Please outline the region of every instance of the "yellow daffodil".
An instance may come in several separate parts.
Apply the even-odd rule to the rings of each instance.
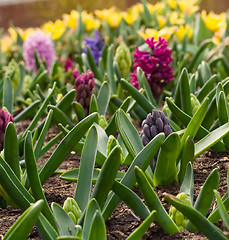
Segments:
[[[122,15],[121,12],[117,11],[116,7],[111,7],[110,9],[98,10],[95,11],[95,15],[102,21],[106,21],[110,27],[114,28],[117,27],[122,19]]]
[[[226,13],[216,14],[213,12],[211,11],[208,15],[204,9],[201,13],[201,16],[203,20],[205,25],[210,31],[215,32],[219,31],[225,24],[226,26],[225,16],[226,18]]]
[[[46,23],[42,26],[43,31],[47,34],[50,34],[53,40],[57,40],[62,36],[66,29],[66,26],[63,21],[59,20],[57,20],[54,22],[50,21]]]
[[[8,34],[4,35],[3,36],[1,39],[1,51],[3,52],[7,52],[13,44],[14,43],[16,42],[17,38],[17,33],[14,28],[8,28]]]
[[[167,18],[166,17],[162,15],[158,15],[157,18],[158,24],[160,29],[164,27],[165,26],[167,22]]]
[[[191,40],[193,33],[193,32],[190,26],[191,25],[185,24],[187,25],[181,25],[178,27],[177,28],[175,32],[175,36],[181,41],[184,39],[185,35],[187,35],[189,40],[190,38]]]
[[[25,29],[17,28],[17,30],[24,42],[26,38],[30,35],[36,30],[38,30],[38,28],[28,28],[24,30]]]
[[[178,11],[173,11],[168,14],[169,16],[169,21],[171,24],[172,25],[182,25],[186,22],[185,21],[183,17],[183,14],[181,13],[176,12]]]
[[[187,14],[187,15],[191,15],[199,10],[199,6],[197,6],[198,0],[178,0],[177,3],[178,1],[178,6],[182,13],[183,12]]]
[[[100,25],[100,21],[99,20],[94,18],[93,13],[88,13],[85,11],[84,10],[81,14],[83,24],[84,24],[86,31],[92,31],[90,30],[98,29]]]
[[[144,32],[140,30],[139,29],[138,33],[143,39],[151,38],[154,37],[155,40],[158,40],[159,37],[161,37],[165,39],[166,40],[168,40],[175,31],[175,27],[166,27],[162,28],[162,29],[158,31],[152,28],[146,28]]]
[[[71,14],[64,14],[63,16],[63,20],[64,24],[73,29],[75,29],[77,26],[78,21],[79,17],[79,12],[75,10],[73,10],[69,13]]]

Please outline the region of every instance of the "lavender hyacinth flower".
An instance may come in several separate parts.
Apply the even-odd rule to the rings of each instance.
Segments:
[[[159,41],[155,41],[154,38],[149,38],[144,42],[148,45],[148,49],[145,51],[140,51],[137,46],[134,52],[134,63],[133,67],[134,71],[131,75],[131,79],[132,85],[138,88],[137,73],[137,67],[140,67],[144,72],[147,80],[151,88],[151,90],[155,98],[158,98],[162,93],[166,85],[174,78],[172,66],[169,65],[173,59],[171,56],[171,50],[167,49],[168,44],[164,39],[159,37]]]
[[[85,37],[84,40],[85,46],[83,50],[84,53],[87,53],[87,46],[89,46],[91,50],[91,52],[93,56],[96,63],[97,65],[99,60],[99,59],[102,54],[103,49],[105,45],[105,39],[101,37],[100,31],[96,30],[94,32],[94,38],[89,38]]]
[[[163,112],[158,110],[153,110],[151,115],[150,112],[142,123],[142,129],[141,133],[140,133],[143,144],[145,146],[158,134],[163,132],[165,134],[165,138],[169,136],[172,132],[172,130],[170,126],[170,122],[169,118],[165,116]],[[155,167],[157,159],[157,154],[152,161],[150,165],[153,171]]]
[[[4,147],[4,143],[5,131],[7,126],[9,122],[14,122],[14,120],[12,116],[8,114],[9,113],[3,110],[4,109],[0,109],[0,151],[2,151]]]
[[[93,72],[89,70],[85,73],[83,73],[80,75],[79,76],[78,70],[74,70],[72,75],[75,79],[75,83],[73,87],[75,90],[76,88],[76,95],[75,100],[82,105],[84,109],[86,114],[88,114],[90,103],[91,97],[93,90],[95,87],[95,83],[94,74]]]
[[[26,65],[26,67],[25,67],[27,71],[33,70],[36,74],[37,70],[34,53],[37,51],[37,53],[42,61],[46,64],[48,71],[50,68],[52,63],[55,58],[55,51],[53,43],[51,39],[43,32],[39,30],[37,31],[36,31],[32,34],[28,36],[23,44],[23,57],[25,61]]]

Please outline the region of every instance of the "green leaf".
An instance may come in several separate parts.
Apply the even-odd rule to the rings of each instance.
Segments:
[[[148,181],[145,175],[141,169],[137,167],[135,167],[135,173],[138,185],[143,195],[145,201],[150,210],[151,211],[156,210],[155,216],[155,220],[163,229],[165,231],[171,234],[176,234],[174,233],[179,232],[179,230],[162,205],[159,198],[158,197],[154,191],[151,185]]]
[[[150,226],[153,221],[154,221],[155,217],[156,211],[152,211],[149,216],[145,219],[137,229],[133,232],[131,234],[126,240],[138,240],[142,239],[143,236],[147,230]]]
[[[3,106],[7,108],[7,109],[12,116],[13,113],[13,108],[14,98],[14,94],[13,87],[11,81],[9,77],[6,77],[5,81],[4,79],[3,90]]]
[[[96,210],[96,211],[93,218],[89,234],[88,240],[96,240],[100,239],[101,240],[105,240],[107,239],[106,234],[106,228],[105,223],[101,214],[100,211]]]
[[[97,99],[98,107],[98,111],[100,115],[104,115],[105,116],[110,99],[110,97],[111,91],[108,83],[107,82],[103,82],[103,84],[102,84],[98,93]]]
[[[88,239],[90,229],[92,224],[93,218],[95,214],[96,211],[101,211],[97,202],[93,197],[90,201],[86,210],[85,219],[83,225],[83,239]]]
[[[142,150],[143,146],[142,141],[136,129],[126,115],[123,110],[121,110],[121,109],[117,111],[116,120],[117,127],[119,132],[126,147],[130,154],[134,157]]]
[[[76,182],[78,181],[80,168],[75,168],[77,169],[74,169],[67,171],[62,174],[61,173],[60,179],[72,182]],[[97,180],[100,173],[101,169],[95,168],[93,169],[92,178],[92,184],[95,184]],[[125,173],[125,172],[118,171],[116,176],[115,180],[120,181],[123,177]]]
[[[4,236],[4,240],[11,240],[15,239],[26,240],[34,225],[42,209],[43,205],[43,200],[40,200],[30,206],[17,220],[8,231]]]
[[[80,121],[83,119],[84,119],[85,115],[83,106],[79,103],[78,102],[74,102],[72,103],[73,109],[75,112],[77,116],[79,122]]]
[[[116,89],[116,85],[114,75],[113,61],[114,59],[114,45],[110,45],[108,48],[107,59],[107,74],[108,74],[107,76],[109,84],[111,89],[111,93],[114,94],[116,94],[117,90]]]
[[[192,110],[191,100],[190,96],[190,92],[189,81],[188,72],[186,68],[183,68],[181,75],[182,75],[181,79],[180,80],[180,90],[181,102],[182,110],[186,113],[191,116],[193,115]]]
[[[152,111],[154,108],[155,110],[155,106],[141,93],[133,86],[124,79],[121,79],[120,82],[123,88],[128,91],[128,92],[136,101],[147,113],[153,112]]]
[[[4,154],[5,160],[9,165],[19,180],[21,179],[20,174],[19,159],[18,144],[16,128],[14,123],[10,122],[9,122],[7,126],[5,131],[4,146]]]
[[[194,184],[194,180],[192,164],[193,163],[189,162],[186,169],[186,173],[185,174],[184,179],[180,188],[180,192],[183,192],[187,194],[187,195],[190,199],[191,204],[193,205],[193,198]]]
[[[98,112],[98,105],[96,97],[94,94],[92,94],[90,102],[89,113],[90,114],[94,112]]]
[[[212,203],[214,198],[214,194],[213,190],[218,188],[219,182],[219,175],[218,170],[217,168],[213,170],[206,180],[200,191],[195,203],[194,208],[200,213],[204,215],[205,217]],[[195,228],[194,223],[188,222],[186,227],[188,230],[193,232],[196,231],[196,226]]]
[[[61,142],[51,156],[44,166],[42,168],[39,174],[41,181],[42,184],[44,184],[46,180],[50,177],[59,166],[66,158],[70,153],[74,147],[83,136],[92,124],[92,123],[98,119],[98,117],[97,113],[94,113],[85,118],[74,127],[66,136]]]
[[[120,165],[121,157],[121,150],[119,146],[115,146],[115,147],[111,152],[107,158],[103,165],[97,181],[94,188],[93,193],[91,197],[96,199],[101,209],[102,209],[105,202],[107,198],[107,196],[110,191],[116,176],[118,169]]]
[[[38,175],[38,171],[34,154],[33,149],[32,139],[32,135],[30,131],[28,131],[28,132],[25,139],[25,147],[24,152],[25,156],[26,168],[29,181],[33,195],[36,201],[37,200],[42,199],[44,202],[43,213],[45,216],[55,229],[56,229],[56,225],[52,214],[51,209],[50,209],[44,193],[42,189],[42,186]]]
[[[150,215],[150,211],[142,201],[138,195],[129,188],[124,185],[123,184],[116,181],[115,181],[112,187],[112,191],[119,196],[121,200],[125,202],[128,207],[130,208],[143,219],[145,219]]]
[[[228,134],[229,130],[229,123],[227,123],[225,124],[211,132],[210,133],[195,144],[195,151],[194,158],[198,157],[198,156],[206,150],[210,148],[210,147],[214,145],[222,138],[226,135]]]
[[[223,232],[219,229],[207,219],[201,213],[191,206],[188,205],[179,199],[175,197],[172,195],[165,193],[164,198],[178,210],[186,216],[198,229],[200,231],[209,239],[212,240],[218,239],[216,240],[225,240],[227,239]]]
[[[134,173],[134,169],[136,165],[144,171],[146,170],[153,158],[155,156],[159,149],[164,139],[164,134],[160,133],[145,146],[138,154],[132,162],[125,175],[121,181],[122,184],[130,188],[131,188],[135,185],[136,180]],[[103,215],[104,219],[107,219],[111,213],[118,204],[120,200],[118,196],[112,193],[109,196],[109,200],[106,205],[103,211]]]
[[[224,224],[225,225],[228,230],[229,228],[229,217],[226,209],[221,198],[220,197],[219,192],[218,194],[217,190],[214,190],[214,193],[217,201],[217,205],[219,209],[219,212]]]
[[[175,180],[176,182],[177,180],[177,168],[176,166],[177,160],[180,154],[180,146],[181,144],[180,139],[177,133],[173,133],[169,135],[161,146],[158,157],[155,170],[153,177],[154,186],[162,185],[166,185],[173,184]]]
[[[71,218],[69,216],[65,210],[58,204],[54,202],[51,205],[51,206],[56,223],[59,231],[59,235],[62,236],[71,236],[71,235],[75,236],[77,232],[76,227],[75,229],[75,224]]]
[[[75,199],[78,204],[78,205],[82,212],[83,212],[89,201],[92,183],[93,170],[94,168],[96,155],[97,147],[97,134],[96,127],[92,126],[86,138],[83,149],[81,157],[79,173],[78,182],[75,193]]]
[[[178,177],[179,177],[179,182],[182,183],[184,178],[187,166],[189,162],[193,163],[194,157],[194,152],[195,148],[194,143],[190,136],[188,136],[186,140],[183,148],[181,154],[180,165],[180,169]]]

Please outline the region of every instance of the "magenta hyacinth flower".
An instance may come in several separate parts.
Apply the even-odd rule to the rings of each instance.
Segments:
[[[37,31],[36,31],[32,34],[28,36],[23,44],[23,57],[25,61],[26,65],[26,67],[25,67],[27,71],[33,70],[35,74],[37,71],[34,54],[36,50],[40,58],[46,64],[48,71],[50,68],[52,63],[55,58],[55,51],[53,43],[51,39],[43,32],[39,30]]]
[[[90,103],[91,97],[93,90],[95,87],[95,83],[94,74],[93,72],[89,70],[85,73],[82,73],[80,76],[78,70],[74,70],[72,75],[75,79],[75,83],[73,87],[75,90],[76,88],[76,95],[75,100],[82,105],[85,110],[86,115],[87,114],[89,110]]]
[[[9,122],[14,122],[14,120],[12,116],[8,114],[9,113],[0,108],[0,151],[2,151],[4,147],[4,143],[5,131],[7,126]]]
[[[91,50],[91,52],[93,56],[96,63],[97,65],[99,60],[99,59],[102,54],[103,49],[105,45],[105,39],[101,37],[101,35],[99,31],[97,30],[95,30],[94,34],[94,38],[89,38],[85,37],[84,39],[85,47],[83,50],[84,53],[88,52],[87,51],[87,46],[89,46]]]
[[[144,72],[147,80],[151,88],[151,90],[155,98],[158,98],[162,93],[165,87],[169,82],[173,80],[174,76],[172,66],[169,65],[173,59],[171,55],[172,50],[167,49],[168,45],[167,41],[159,37],[159,41],[155,41],[154,38],[149,38],[144,42],[148,44],[149,49],[146,51],[140,51],[137,46],[133,54],[134,58],[134,63],[133,67],[134,71],[131,75],[131,79],[132,85],[138,88],[137,73],[137,67],[140,67]]]
[[[66,72],[70,71],[74,69],[74,64],[72,60],[70,60],[72,59],[68,57],[65,62],[65,72]]]

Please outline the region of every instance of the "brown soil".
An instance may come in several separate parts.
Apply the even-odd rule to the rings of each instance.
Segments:
[[[222,196],[227,190],[227,183],[226,179],[228,163],[229,163],[228,152],[220,153],[211,150],[206,152],[196,159],[193,163],[195,184],[194,191],[194,201],[199,192],[200,186],[202,186],[207,177],[214,168],[218,168],[220,175],[220,186],[218,190]],[[124,203],[121,202],[106,222],[107,230],[107,240],[124,239],[139,226],[142,221],[139,217],[135,215],[133,211],[127,207]],[[46,196],[49,203],[55,202],[62,205],[67,197],[73,197],[76,184],[64,181],[59,178],[59,174],[54,174],[43,186],[43,188]],[[145,239],[187,239],[208,239],[199,232],[195,233],[191,233],[185,230],[174,235],[170,235],[164,232],[157,224],[153,223],[142,239]],[[0,234],[4,235],[16,220],[22,213],[19,209],[10,206],[5,209],[0,209]],[[175,195],[178,193],[180,186],[176,183],[165,187],[157,187],[156,191],[166,209],[168,210],[169,206],[162,196],[162,193],[166,192]],[[59,169],[68,170],[79,167],[80,160],[80,156],[76,154],[71,154],[61,165]],[[50,156],[55,147],[39,159],[38,165],[43,165]],[[18,132],[23,131],[29,123],[27,120],[17,125]],[[47,140],[53,137],[58,131],[58,127],[53,127],[48,133]],[[30,235],[29,239],[41,239],[35,227],[34,228]],[[221,221],[216,225],[225,231]],[[138,189],[136,188],[136,192],[140,194]]]

